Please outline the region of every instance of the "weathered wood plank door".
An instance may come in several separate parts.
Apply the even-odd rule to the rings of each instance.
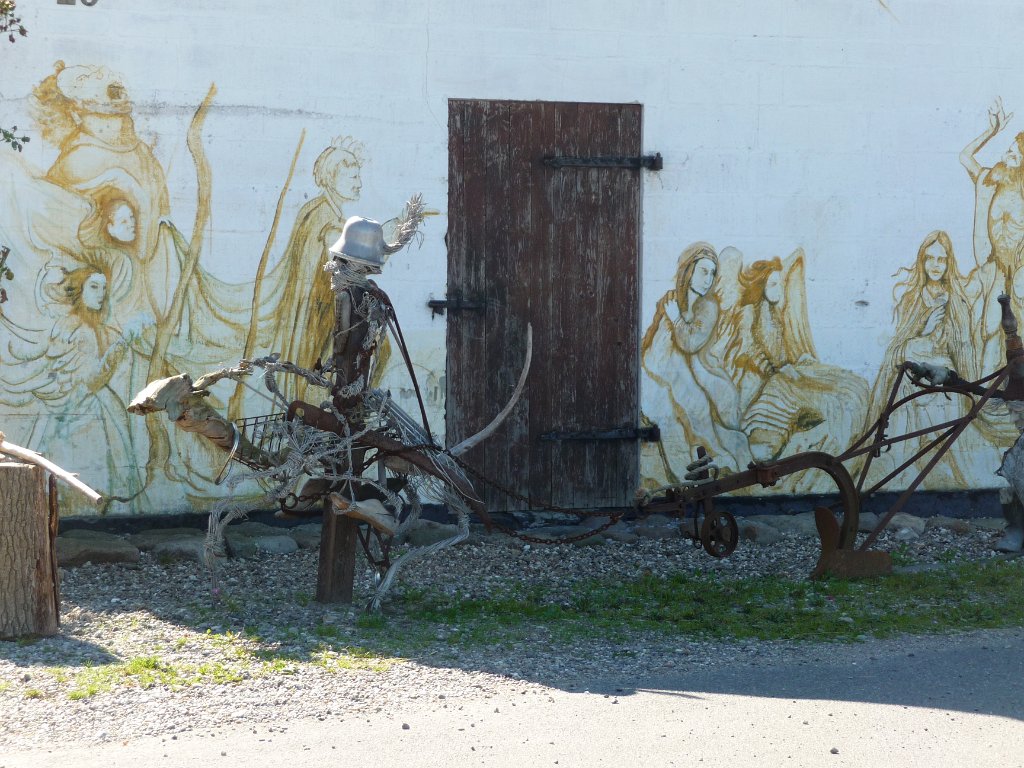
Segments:
[[[510,497],[475,478],[491,510],[538,509],[550,504],[573,509],[628,506],[638,485],[638,442],[634,439],[585,436],[578,433],[636,428],[638,416],[640,172],[624,168],[579,167],[553,168],[543,162],[544,157],[640,156],[642,106],[634,104],[602,104],[453,100],[449,102],[449,162],[447,436],[450,445],[485,426],[509,399],[524,361],[528,323],[533,325],[533,361],[526,393],[500,432],[465,457],[480,474],[526,498]]]

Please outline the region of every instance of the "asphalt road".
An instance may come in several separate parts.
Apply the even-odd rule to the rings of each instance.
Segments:
[[[553,687],[549,696],[518,700],[515,694],[438,709],[437,704],[338,720],[298,720],[276,725],[218,727],[187,734],[81,747],[60,745],[56,734],[53,749],[0,755],[0,768],[70,765],[80,768],[249,764],[253,766],[292,768],[308,765],[391,766],[792,766],[1024,766],[1024,629],[972,633],[953,637],[871,641],[850,646],[810,646],[778,662],[661,675],[640,681],[616,679],[615,675]]]

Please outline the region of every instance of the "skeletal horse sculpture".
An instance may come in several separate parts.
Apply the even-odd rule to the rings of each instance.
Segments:
[[[368,609],[377,609],[402,565],[456,543],[468,537],[470,511],[489,524],[488,513],[456,458],[492,435],[511,412],[524,390],[532,354],[532,330],[528,327],[525,365],[508,403],[481,432],[446,450],[434,443],[409,357],[390,298],[367,276],[379,273],[386,257],[404,247],[415,234],[422,217],[422,203],[418,195],[408,203],[397,225],[397,243],[385,243],[380,223],[359,217],[349,218],[326,266],[335,296],[335,322],[332,360],[309,370],[271,356],[254,360],[242,360],[238,366],[209,373],[193,381],[187,373],[149,383],[133,400],[127,410],[140,415],[164,411],[177,428],[200,435],[228,454],[225,471],[232,459],[249,467],[249,472],[228,475],[225,482],[232,491],[246,479],[257,479],[268,491],[253,507],[276,503],[286,515],[303,513],[303,507],[326,497],[331,513],[348,516],[368,525],[361,539],[369,559],[377,565],[379,580]],[[241,428],[208,405],[209,388],[222,379],[243,381],[260,368],[269,398],[285,416],[242,420]],[[388,330],[403,355],[419,401],[422,425],[397,406],[386,392],[369,387],[379,345]],[[444,504],[457,516],[458,532],[447,540],[409,550],[392,562],[388,554],[392,541],[401,541],[419,515],[423,499]],[[229,495],[211,509],[206,561],[216,588],[216,562],[224,550],[223,528],[244,513]],[[277,374],[297,376],[330,393],[330,398],[318,405],[285,399],[277,384]],[[259,420],[260,427],[248,430],[245,423]]]

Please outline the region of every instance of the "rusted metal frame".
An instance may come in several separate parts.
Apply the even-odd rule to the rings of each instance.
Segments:
[[[837,458],[842,462],[867,454],[867,459],[861,469],[857,483],[857,491],[863,497],[876,492],[946,438],[962,423],[972,421],[974,416],[968,415],[892,438],[886,438],[884,430],[892,413],[913,400],[929,394],[957,394],[972,399],[972,405],[983,406],[992,396],[991,390],[985,390],[979,386],[998,377],[1004,369],[1000,369],[976,382],[963,382],[955,386],[924,387],[897,401],[895,397],[908,369],[907,363],[903,363],[894,383],[886,406],[876,422],[859,439]],[[891,472],[865,492],[863,486],[874,458],[878,456],[881,449],[942,430],[950,430],[931,441],[897,469]],[[872,431],[877,432],[876,441],[869,445],[861,446]],[[983,397],[979,404],[975,399],[977,395]],[[948,447],[941,450],[944,454]]]
[[[490,530],[494,525],[482,501],[478,498],[472,485],[460,478],[450,476],[442,472],[429,457],[418,447],[412,447],[391,438],[378,431],[370,431],[359,436],[356,442],[378,449],[381,453],[398,457],[412,464],[423,471],[451,485]]]
[[[918,450],[914,455],[873,485],[870,489],[862,492],[862,496],[868,496],[879,490],[912,465],[923,456],[934,449],[941,442],[952,434],[961,424],[964,419],[959,419],[941,426],[940,428],[946,428],[945,432],[932,440]],[[948,446],[942,449],[942,454],[947,450]]]
[[[841,461],[849,458],[866,441],[872,432],[876,433],[875,444],[885,439],[885,430],[888,425],[888,420],[893,410],[893,404],[896,399],[899,388],[905,375],[905,367],[901,366],[896,379],[892,387],[885,407],[874,424],[852,445],[839,457]],[[878,455],[878,450],[874,444],[866,451],[868,457],[861,471],[856,484],[856,491],[860,493],[873,460]]]
[[[404,460],[426,473],[450,484],[481,519],[489,529],[493,527],[493,523],[484,505],[468,482],[456,477],[451,477],[441,471],[430,457],[423,451],[430,446],[409,446],[376,430],[371,430],[358,436],[354,441],[358,446],[374,448],[384,455],[395,456]],[[289,418],[297,415],[307,426],[341,435],[345,432],[341,421],[333,415],[316,406],[300,401],[294,401],[289,408]]]
[[[369,525],[357,527],[357,536],[369,563],[382,572],[391,566],[390,554],[391,545],[393,541],[392,537],[384,537],[377,529]],[[379,560],[373,556],[371,537],[375,538],[382,554]]]
[[[756,484],[766,487],[774,485],[782,478],[792,474],[810,469],[820,469],[830,476],[836,484],[844,514],[840,537],[840,548],[851,544],[856,533],[860,507],[860,498],[850,473],[836,457],[824,452],[804,452],[772,462],[750,465],[750,469],[721,478],[705,484],[678,487],[672,491],[678,501],[660,503],[667,506],[646,505],[645,510],[678,508],[679,503],[686,504],[703,503],[716,496]]]
[[[883,448],[887,448],[895,444],[953,427],[969,417],[964,416],[894,437],[880,437],[872,444],[861,446],[863,437],[836,458],[841,461],[847,461],[853,458],[866,454],[873,457],[876,452]],[[887,422],[889,416],[901,407],[916,399],[929,394],[957,394],[974,399],[973,394],[964,390],[941,387],[927,387],[913,393],[899,400],[880,416],[879,421],[884,418]],[[865,436],[875,429],[874,425],[865,434]]]
[[[899,510],[905,505],[911,495],[976,416],[984,405],[988,401],[1010,374],[1010,368],[1008,364],[995,376],[985,393],[950,432],[944,443],[935,453],[926,465],[890,509],[879,521],[875,528],[858,548],[863,551],[870,547]]]

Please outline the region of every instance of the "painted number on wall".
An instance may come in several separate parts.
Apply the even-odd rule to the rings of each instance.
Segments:
[[[75,5],[77,0],[57,0],[57,4],[64,5]],[[99,0],[80,0],[81,4],[87,6],[94,6]]]

